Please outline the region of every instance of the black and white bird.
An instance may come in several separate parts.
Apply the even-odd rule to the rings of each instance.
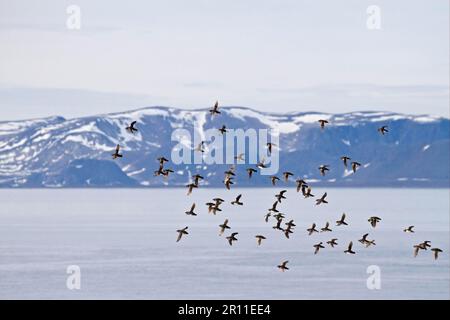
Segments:
[[[347,250],[343,251],[347,254],[354,254],[357,253],[352,250],[353,242],[351,241],[348,246]]]
[[[438,258],[439,253],[443,252],[444,251],[439,248],[433,248],[429,250],[433,251],[434,259],[437,260]]]
[[[242,196],[242,194],[239,194],[234,201],[231,201],[231,204],[234,205],[243,205],[243,201],[242,203],[240,200]]]
[[[233,241],[237,241],[239,239],[235,238],[237,237],[235,236],[239,234],[236,232],[233,233],[229,236],[225,238],[228,240],[228,241],[230,245],[231,247],[233,243]]]
[[[316,226],[316,225],[314,222],[311,227],[307,229],[308,233],[308,235],[312,235],[314,232],[318,232],[319,231],[315,228]]]
[[[266,144],[268,150],[268,154],[271,155],[273,147],[276,147],[276,144],[269,142]]]
[[[353,173],[357,173],[356,172],[359,166],[360,168],[361,164],[355,161],[353,161],[352,164],[352,169]]]
[[[185,186],[189,189],[188,190],[187,195],[190,195],[192,192],[193,188],[198,188],[198,185],[194,184],[195,183],[191,183]]]
[[[325,192],[322,196],[321,198],[317,199],[316,200],[316,205],[319,205],[323,203],[328,204],[328,200],[327,202],[325,199],[327,196],[327,192]]]
[[[325,248],[322,244],[322,242],[319,243],[312,246],[315,248],[314,254],[317,254],[319,251],[319,249],[324,248]]]
[[[303,189],[303,186],[306,185],[306,181],[302,179],[297,179],[296,182],[297,186],[296,187],[296,191],[298,192]]]
[[[283,195],[288,191],[286,190],[282,190],[277,194],[274,196],[278,199],[276,200],[281,203],[281,199],[285,199],[287,198]]]
[[[197,204],[193,203],[189,211],[186,211],[185,214],[194,216],[198,216],[197,215],[194,211],[196,205]]]
[[[273,186],[275,186],[277,181],[281,180],[276,176],[271,176],[270,179]]]
[[[201,141],[198,145],[194,150],[195,151],[197,151],[203,153],[205,152],[205,141]]]
[[[258,240],[257,241],[258,246],[260,246],[262,242],[262,240],[265,240],[266,238],[265,236],[261,235],[257,235],[254,237]]]
[[[287,268],[287,263],[290,261],[283,261],[280,265],[276,266],[283,272],[286,272],[284,271],[289,270],[288,266]]]
[[[325,227],[321,228],[321,232],[329,232],[333,231],[329,228],[329,222],[326,222],[326,223]]]
[[[368,240],[367,238],[369,234],[367,233],[363,235],[361,239],[357,240],[361,243],[367,247],[371,246],[372,245],[376,245],[375,240]]]
[[[277,201],[275,201],[272,206],[272,207],[268,209],[270,213],[271,212],[277,212],[278,214],[279,210],[277,208],[277,206],[279,202]]]
[[[330,123],[326,120],[321,119],[317,121],[321,124],[320,125],[321,129],[324,129],[325,128],[325,124],[326,124]]]
[[[387,128],[389,127],[387,126],[383,126],[377,129],[377,130],[380,134],[384,135],[386,135],[384,134],[389,132]]]
[[[218,110],[219,108],[219,106],[218,101],[216,101],[212,109],[209,110],[209,111],[211,115],[211,117],[212,117],[217,114],[218,114],[222,113]]]
[[[187,235],[188,233],[187,231],[188,227],[186,226],[185,228],[177,230],[178,234],[178,236],[176,242],[179,242],[181,239],[183,235]]]
[[[252,177],[253,173],[257,172],[258,171],[252,168],[247,168],[246,170],[248,174],[249,179],[250,178]]]
[[[344,213],[343,213],[340,220],[336,221],[336,225],[338,226],[343,225],[348,225],[346,221],[345,223],[346,214]]]
[[[112,155],[113,160],[114,159],[121,158],[123,157],[123,155],[119,153],[120,149],[120,145],[118,143],[117,145],[115,151]]]
[[[294,174],[288,171],[282,173],[285,181],[286,182],[288,181],[290,176],[294,176],[292,175]]]
[[[241,153],[233,158],[236,160],[239,161],[245,161],[244,154],[245,153]]]
[[[226,127],[227,126],[223,125],[222,126],[219,130],[222,135],[226,133],[227,131]]]
[[[339,239],[334,238],[332,239],[328,241],[327,240],[327,244],[331,246],[333,249],[334,247],[334,246],[338,245],[337,240]]]
[[[381,221],[381,218],[374,216],[373,216],[368,219],[368,220],[373,228],[375,228],[377,224],[377,223]]]
[[[198,174],[196,174],[192,176],[192,178],[194,181],[193,183],[198,186],[199,182],[199,180],[203,180],[204,178],[204,177]]]
[[[220,229],[219,235],[221,236],[224,232],[226,229],[230,229],[230,227],[228,225],[228,219],[226,219],[223,224],[219,225]]]
[[[138,121],[132,121],[130,125],[126,127],[126,130],[131,133],[133,134],[138,131],[137,127],[136,129],[135,126],[137,122]]]
[[[329,169],[329,165],[322,165],[318,168],[319,170],[321,175],[324,176],[325,176],[326,172],[327,171],[331,170]]]
[[[345,167],[347,168],[348,166],[348,161],[352,159],[351,158],[347,156],[342,156],[340,159],[342,160]]]
[[[408,226],[407,228],[403,229],[403,232],[408,233],[414,233],[415,231],[413,230],[414,226]]]

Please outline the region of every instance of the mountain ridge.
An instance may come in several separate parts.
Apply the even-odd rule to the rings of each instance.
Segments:
[[[158,165],[155,159],[161,155],[169,156],[173,146],[170,136],[174,129],[183,128],[192,131],[219,128],[223,123],[229,128],[279,129],[280,135],[280,172],[286,169],[318,186],[376,187],[381,186],[404,187],[449,187],[449,119],[435,116],[402,114],[388,111],[364,111],[343,113],[301,112],[278,113],[274,112],[261,112],[254,109],[238,106],[221,107],[222,114],[210,120],[208,108],[184,109],[162,106],[154,106],[113,113],[67,119],[61,116],[0,122],[0,187],[9,188],[32,187],[139,187],[182,186],[189,182],[190,175],[197,173],[207,176],[205,186],[222,186],[223,173],[229,165],[168,165],[176,171],[167,180],[152,176]],[[248,181],[245,170],[250,165],[237,165],[238,177],[236,186],[257,187],[269,185],[267,176],[257,176]],[[347,173],[338,157],[346,153],[364,165],[355,174]],[[123,146],[124,157],[112,165],[111,154],[117,143]],[[327,177],[320,177],[317,167],[324,163],[330,164],[332,169]],[[138,133],[133,136],[124,129],[133,119],[137,121]],[[385,136],[381,136],[376,130],[380,125],[388,125],[391,131]],[[330,124],[322,131],[317,122],[318,117],[330,120]],[[78,179],[74,165],[89,168],[84,171],[82,180]],[[112,179],[107,179],[107,172],[111,172]],[[386,156],[380,155],[380,150],[385,150]]]

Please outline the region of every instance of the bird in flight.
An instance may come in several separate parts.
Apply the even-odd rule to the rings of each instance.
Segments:
[[[123,155],[119,153],[120,149],[120,145],[118,143],[115,150],[115,152],[116,153],[112,154],[113,159],[122,158],[123,156]]]
[[[320,125],[321,129],[323,130],[325,128],[325,124],[326,124],[330,123],[326,120],[321,119],[317,121],[321,124]]]
[[[190,195],[192,192],[193,188],[198,188],[198,185],[194,184],[195,183],[191,183],[185,186],[188,188],[188,192],[187,195]]]
[[[289,176],[293,176],[293,173],[286,171],[287,172],[283,172],[283,174],[285,182],[287,182],[289,178]]]
[[[131,133],[134,134],[134,132],[137,132],[138,130],[139,129],[135,128],[135,125],[137,121],[132,121],[130,125],[126,127],[126,130]]]
[[[205,147],[205,141],[201,141],[198,145],[194,150],[195,151],[197,151],[203,153],[205,152],[204,145]]]
[[[377,129],[377,130],[380,134],[384,135],[389,132],[387,128],[389,127],[387,126],[383,126]]]
[[[353,242],[351,241],[348,246],[347,250],[343,251],[346,253],[349,254],[353,254],[357,253],[352,250]]]
[[[230,220],[226,219],[223,224],[219,225],[220,229],[219,235],[221,236],[224,233],[225,229],[230,229],[229,225],[228,227],[228,221]]]
[[[239,155],[234,157],[235,160],[240,161],[245,161],[244,154],[245,153],[240,153]]]
[[[325,248],[322,244],[322,242],[319,243],[312,246],[315,248],[314,254],[317,254],[319,251],[319,249],[324,248]]]
[[[377,224],[377,223],[381,221],[381,218],[374,216],[373,216],[368,219],[368,220],[373,228],[375,228]]]
[[[233,241],[237,241],[238,239],[237,240],[236,235],[239,233],[235,232],[233,233],[229,236],[225,238],[228,240],[228,241],[230,245],[231,247],[233,242]]]
[[[278,208],[277,210],[278,201],[275,201],[270,209],[268,209],[270,213],[271,212],[279,212]]]
[[[177,230],[178,234],[178,236],[176,242],[179,242],[181,239],[183,235],[187,235],[188,233],[187,231],[188,227],[186,226],[185,228]]]
[[[276,147],[276,144],[270,142],[266,143],[266,145],[268,150],[268,154],[271,155],[273,147]]]
[[[262,235],[257,235],[254,237],[258,240],[257,241],[258,246],[260,246],[262,241],[263,240],[267,238]]]
[[[439,248],[432,248],[431,251],[433,251],[435,261],[436,260],[438,259],[438,254],[443,251]]]
[[[327,240],[327,244],[329,244],[333,249],[335,245],[339,245],[338,244],[336,241],[339,239],[334,238],[332,239],[328,241]]]
[[[403,232],[408,233],[414,233],[414,229],[413,231],[414,226],[409,226],[403,230]]]
[[[281,203],[281,199],[285,199],[287,198],[283,195],[288,191],[286,190],[282,190],[277,194],[274,196],[278,199],[276,200]]]
[[[422,243],[417,244],[419,245],[415,245],[413,246],[414,250],[414,257],[417,257],[419,250],[427,250],[427,247],[431,247],[430,242],[431,241],[425,241]]]
[[[346,214],[344,213],[343,212],[341,219],[337,221],[336,220],[336,224],[337,226],[344,225],[348,225],[346,221],[345,223]]]
[[[287,263],[290,261],[283,261],[280,265],[276,266],[283,272],[286,272],[284,271],[289,270],[288,266],[287,268]]]
[[[267,168],[266,163],[265,165],[265,160],[263,157],[256,165],[256,167],[260,169]]]
[[[225,185],[228,191],[229,190],[231,189],[231,185],[235,183],[233,182],[231,177],[227,176],[226,176],[223,182],[224,182]]]
[[[209,111],[211,115],[211,117],[212,117],[217,114],[218,114],[222,113],[218,110],[219,108],[219,106],[218,101],[216,101],[212,109],[209,110]]]
[[[354,161],[353,163],[352,161],[352,169],[353,173],[356,173],[357,169],[362,165],[359,163]]]
[[[252,168],[247,168],[246,170],[248,174],[249,179],[250,178],[252,177],[253,173],[257,172],[258,171]]]
[[[226,127],[225,125],[221,125],[223,126],[218,130],[220,131],[222,135],[226,133],[227,132]]]
[[[193,204],[190,209],[191,210],[184,212],[188,215],[197,216],[197,215],[194,211],[196,205],[194,202]]]
[[[196,175],[192,176],[192,178],[194,181],[193,183],[198,186],[199,182],[199,180],[203,180],[204,178],[204,177],[198,174],[194,174]]]
[[[340,158],[343,162],[345,167],[347,168],[348,166],[348,161],[352,159],[351,158],[347,156],[343,156]]]
[[[307,229],[308,233],[308,235],[312,235],[314,232],[318,232],[319,231],[315,229],[316,225],[314,222],[311,227]]]
[[[296,182],[297,186],[296,187],[296,191],[299,192],[306,183],[305,180],[301,179],[297,179]]]
[[[331,170],[329,169],[329,165],[322,165],[318,168],[322,176],[325,176],[326,172],[327,171]]]
[[[325,192],[322,196],[321,198],[317,199],[316,200],[316,205],[321,205],[319,204],[323,203],[327,204],[329,202],[324,199],[327,197],[327,192]]]
[[[372,245],[376,245],[375,240],[368,240],[367,238],[369,234],[367,233],[363,235],[361,239],[357,240],[361,243],[367,247],[371,246]]]
[[[321,232],[329,232],[333,231],[329,228],[329,222],[326,222],[326,223],[325,227],[321,228]]]
[[[231,202],[232,205],[243,205],[242,201],[241,203],[240,200],[241,196],[242,198],[242,194],[239,194],[234,201]]]
[[[276,180],[277,181],[281,180],[276,176],[271,176],[270,178],[273,186],[277,185],[276,184]]]
[[[305,198],[314,197],[314,196],[311,192],[312,190],[310,186],[304,185],[302,187],[302,192]]]

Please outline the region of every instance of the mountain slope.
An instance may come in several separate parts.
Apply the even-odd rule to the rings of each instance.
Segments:
[[[191,174],[199,173],[206,177],[204,185],[217,186],[222,185],[223,173],[230,165],[180,165],[168,164],[175,172],[166,180],[153,174],[158,167],[156,158],[161,155],[169,157],[176,142],[170,140],[174,129],[183,128],[202,137],[208,128],[218,128],[225,124],[229,128],[279,129],[280,135],[280,172],[288,170],[314,184],[340,186],[400,186],[423,187],[449,187],[449,165],[450,119],[407,115],[385,112],[358,112],[342,114],[304,113],[275,114],[258,112],[251,109],[239,107],[221,108],[222,114],[211,119],[207,110],[184,110],[162,107],[151,107],[127,112],[86,117],[68,120],[58,117],[22,121],[0,122],[0,187],[94,187],[179,186],[187,183]],[[236,186],[269,186],[268,177],[256,175],[251,181],[247,179],[245,170],[249,165],[237,165]],[[339,158],[344,154],[361,163],[362,167],[354,174],[345,169]],[[117,143],[122,146],[123,158],[114,161],[110,158]],[[133,120],[137,121],[138,134],[133,135],[125,131],[125,127]],[[316,168],[322,164],[330,164],[331,171],[323,178]],[[376,130],[382,125],[388,125],[390,133],[382,137]],[[324,130],[320,130],[317,119],[328,119],[330,123]]]

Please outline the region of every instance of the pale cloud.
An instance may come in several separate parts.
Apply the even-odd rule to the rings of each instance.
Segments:
[[[45,0],[33,2],[20,0],[12,1],[0,0],[0,89],[0,104],[14,106],[6,113],[2,111],[1,118],[25,118],[28,113],[75,115],[101,113],[147,105],[167,105],[191,108],[207,107],[218,98],[222,104],[249,106],[265,111],[273,110],[288,111],[308,108],[331,112],[379,108],[402,112],[448,115],[449,55],[449,1],[393,1],[381,0],[376,3],[381,9],[382,30],[372,32],[366,28],[366,8],[374,3],[364,0],[350,0],[343,3],[332,0],[322,2],[289,0],[207,1],[203,0],[135,1],[133,5],[120,1],[75,1],[82,11],[82,30],[73,31],[65,29],[66,8],[72,1]],[[23,97],[12,97],[9,88],[16,88]],[[76,105],[76,113],[63,104]],[[108,106],[108,97],[116,98]]]

